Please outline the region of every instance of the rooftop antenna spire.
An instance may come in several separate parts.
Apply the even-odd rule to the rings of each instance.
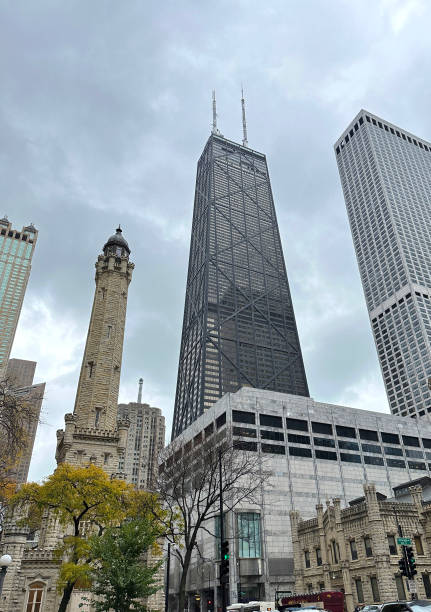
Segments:
[[[139,380],[139,381],[138,402],[136,403],[141,404],[142,402],[142,392],[143,380],[141,377]]]
[[[243,88],[241,85],[241,92],[242,96],[241,100],[242,110],[242,116],[243,136],[243,141],[242,139],[243,146],[248,147],[247,130],[246,120],[245,107],[245,102],[244,97]]]
[[[217,123],[216,100],[216,97],[215,90],[213,90],[212,93],[212,112],[213,116],[212,129],[212,133],[214,134],[218,134]]]

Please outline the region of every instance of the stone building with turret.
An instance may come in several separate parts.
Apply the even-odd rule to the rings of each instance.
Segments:
[[[429,599],[431,595],[431,478],[424,477],[414,481],[410,481],[394,488],[394,497],[389,498],[377,491],[374,484],[363,484],[364,496],[351,501],[349,507],[342,509],[339,497],[326,502],[326,509],[321,503],[316,506],[316,517],[302,521],[298,511],[292,511],[290,515],[295,571],[295,592],[299,594],[327,590],[342,590],[345,594],[347,612],[352,612],[357,605],[407,599],[411,597],[406,580],[400,574],[398,562],[402,555],[402,549],[396,541],[400,533],[411,539],[416,561],[417,575],[415,581],[417,597],[421,599]]]
[[[56,457],[57,463],[66,462],[76,465],[82,465],[90,462],[102,466],[111,476],[124,477],[124,473],[119,471],[119,466],[122,461],[127,438],[128,422],[125,420],[117,421],[117,410],[125,325],[128,290],[134,266],[129,260],[130,250],[119,227],[115,235],[111,236],[103,247],[103,254],[99,255],[96,265],[95,281],[96,285],[90,321],[81,369],[73,414],[65,414],[65,429],[57,431],[57,446]]]
[[[103,468],[112,477],[125,478],[122,468],[129,424],[127,420],[117,420],[117,410],[128,292],[134,266],[129,260],[130,249],[119,227],[105,244],[96,262],[95,291],[90,321],[73,412],[65,415],[65,428],[57,432],[56,460],[58,464],[64,462],[76,465],[95,464]],[[0,604],[0,612],[18,612],[30,610],[34,612],[54,612],[58,607],[59,596],[56,587],[59,565],[53,554],[58,542],[64,535],[51,518],[47,514],[39,531],[32,535],[27,528],[17,526],[14,520],[6,522],[2,540],[2,553],[12,555],[13,563],[7,572]],[[69,607],[70,612],[77,612],[81,594],[75,593]]]

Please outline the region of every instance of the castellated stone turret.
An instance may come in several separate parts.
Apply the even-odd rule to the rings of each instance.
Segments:
[[[96,286],[86,344],[81,369],[73,414],[65,414],[65,429],[57,431],[57,463],[67,462],[75,465],[93,463],[101,466],[110,474],[117,477],[122,477],[121,465],[127,438],[128,422],[123,420],[117,421],[117,410],[127,303],[128,289],[132,276],[134,264],[129,261],[130,249],[122,234],[121,228],[117,228],[116,233],[108,239],[95,265],[96,269],[95,281]]]
[[[117,409],[128,292],[134,266],[129,260],[130,249],[119,227],[105,244],[96,262],[96,287],[73,413],[65,414],[65,429],[57,431],[57,444],[56,455],[57,463],[67,462],[71,464],[84,466],[93,463],[103,468],[111,477],[124,478],[124,456],[129,426],[128,419],[117,420]],[[56,586],[60,564],[53,551],[64,536],[64,531],[55,519],[46,512],[37,536],[17,523],[15,515],[7,518],[2,536],[1,553],[12,555],[13,563],[6,574],[0,606],[0,612],[14,612],[25,609],[35,600],[30,597],[42,597],[43,612],[53,612],[58,609],[59,596]],[[77,589],[72,598],[70,610],[77,609],[82,594]]]

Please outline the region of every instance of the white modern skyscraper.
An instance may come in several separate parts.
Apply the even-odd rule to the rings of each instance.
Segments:
[[[431,366],[431,144],[362,109],[334,145],[341,181],[371,324],[391,410],[393,414],[415,418],[431,414],[431,393],[429,387]]]

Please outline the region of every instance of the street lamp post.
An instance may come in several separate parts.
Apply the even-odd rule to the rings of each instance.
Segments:
[[[10,555],[6,554],[0,557],[0,569],[1,567],[0,574],[0,596],[1,596],[3,585],[4,580],[7,570],[7,569],[12,562],[12,558]]]

